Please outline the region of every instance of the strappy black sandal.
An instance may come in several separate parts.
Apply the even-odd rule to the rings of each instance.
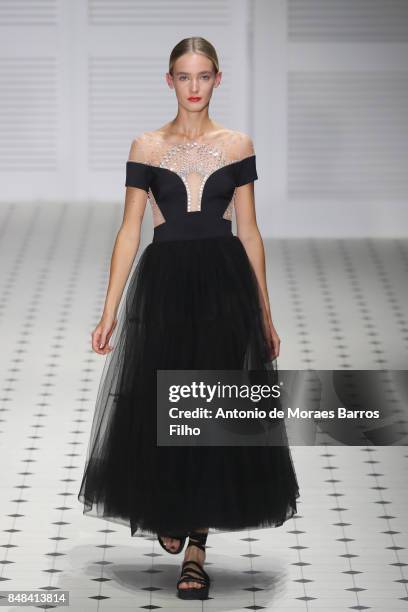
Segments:
[[[208,597],[210,585],[210,578],[204,569],[198,562],[191,560],[187,560],[183,562],[181,570],[181,576],[177,583],[177,593],[179,598],[187,600],[200,600],[207,599]],[[191,531],[189,535],[189,541],[187,548],[190,546],[196,546],[205,552],[205,546],[208,534],[208,532]],[[197,582],[204,585],[200,587],[180,588],[181,582]],[[197,569],[194,567],[186,567],[190,564],[196,565]],[[194,572],[194,576],[191,572]]]
[[[162,548],[167,552],[171,554],[178,554],[183,550],[187,535],[176,535],[167,534],[163,535],[157,535],[157,538]],[[171,550],[166,547],[164,542],[161,537],[167,537],[177,539],[181,540],[180,541],[179,547],[174,551]]]

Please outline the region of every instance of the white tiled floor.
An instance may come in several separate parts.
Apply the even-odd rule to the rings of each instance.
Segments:
[[[113,243],[121,219],[122,207],[101,205],[79,207],[40,205],[5,206],[0,212],[1,296],[0,300],[1,352],[0,438],[2,534],[0,562],[0,589],[69,590],[71,611],[144,609],[241,611],[262,609],[287,611],[403,610],[408,608],[407,464],[407,447],[296,446],[291,448],[301,490],[298,515],[280,528],[211,535],[208,540],[206,569],[213,579],[210,599],[202,603],[179,601],[174,592],[182,556],[168,556],[151,537],[131,538],[127,527],[83,515],[77,497],[97,388],[104,359],[91,352],[89,336],[101,313]],[[406,319],[408,240],[265,240],[272,314],[282,340],[279,368],[402,369],[407,367],[408,327]],[[150,240],[148,230],[143,244]]]

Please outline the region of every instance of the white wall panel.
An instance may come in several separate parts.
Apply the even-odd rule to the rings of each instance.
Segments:
[[[0,164],[2,171],[19,172],[57,171],[58,138],[58,112],[57,97],[58,79],[56,58],[52,56],[39,56],[33,57],[21,55],[12,57],[0,57],[0,129],[2,136],[0,142]]]
[[[408,3],[404,0],[288,0],[288,39],[292,42],[312,42],[331,43],[335,41],[364,42],[408,42]]]
[[[8,26],[14,26],[16,27],[27,26],[31,27],[36,26],[56,26],[58,22],[57,5],[56,0],[1,0],[0,5],[0,22],[3,27]]]
[[[260,177],[271,177],[269,184],[261,180],[258,189],[259,218],[268,235],[309,236],[327,236],[408,235],[408,180],[406,171],[408,151],[408,2],[401,0],[258,0],[254,4],[255,51],[254,128],[260,155]]]
[[[175,93],[167,87],[164,76],[170,51],[180,39],[195,34],[208,38],[218,49],[224,74],[221,87],[214,91],[210,115],[229,127],[248,131],[254,137],[260,179],[256,184],[258,218],[264,235],[407,235],[407,182],[405,168],[407,155],[408,5],[404,0],[179,0],[0,0],[0,201],[62,200],[78,203],[89,200],[123,201],[125,164],[131,140],[142,131],[156,128],[176,115]]]
[[[249,68],[248,3],[244,0],[179,0],[172,2],[161,0],[46,0],[22,1],[0,0],[0,84],[2,91],[0,111],[0,170],[3,188],[0,194],[1,201],[46,199],[79,202],[90,200],[124,200],[125,165],[131,141],[141,131],[155,129],[175,116],[177,108],[174,91],[169,89],[165,80],[170,51],[180,39],[193,35],[205,36],[216,46],[224,72],[222,84],[214,92],[211,104],[211,116],[231,128],[247,130],[251,92],[246,86]]]
[[[406,198],[408,194],[408,175],[407,170],[408,148],[408,73],[395,71],[366,70],[352,71],[308,71],[292,71],[288,73],[288,197],[327,198],[384,200],[394,198]]]
[[[190,27],[194,24],[202,26],[229,27],[231,23],[232,8],[229,0],[198,0],[188,2],[184,0],[157,0],[153,1],[149,0],[88,0],[88,25],[95,25],[112,26],[116,25],[125,26],[133,25],[138,27],[147,26],[156,28],[160,25],[173,28],[184,26]],[[236,8],[240,10],[239,1]]]

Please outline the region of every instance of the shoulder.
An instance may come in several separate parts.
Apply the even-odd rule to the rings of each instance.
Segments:
[[[255,154],[254,145],[253,140],[251,136],[245,132],[236,130],[231,130],[229,139],[230,141],[231,150],[235,158],[239,159],[251,156]]]
[[[134,136],[131,142],[130,147],[128,158],[129,161],[142,161],[143,149],[143,133],[138,135]]]
[[[149,159],[153,144],[157,141],[157,137],[154,132],[150,131],[145,131],[138,134],[134,136],[131,142],[128,159],[130,161],[137,161],[144,162]]]
[[[249,148],[253,147],[253,140],[251,136],[245,132],[239,131],[235,131],[235,137],[236,139],[240,144],[243,148]]]

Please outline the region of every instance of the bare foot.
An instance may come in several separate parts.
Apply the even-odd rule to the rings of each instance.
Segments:
[[[176,538],[166,537],[161,536],[161,538],[165,547],[173,552],[177,550],[179,547],[180,543],[180,539]]]

